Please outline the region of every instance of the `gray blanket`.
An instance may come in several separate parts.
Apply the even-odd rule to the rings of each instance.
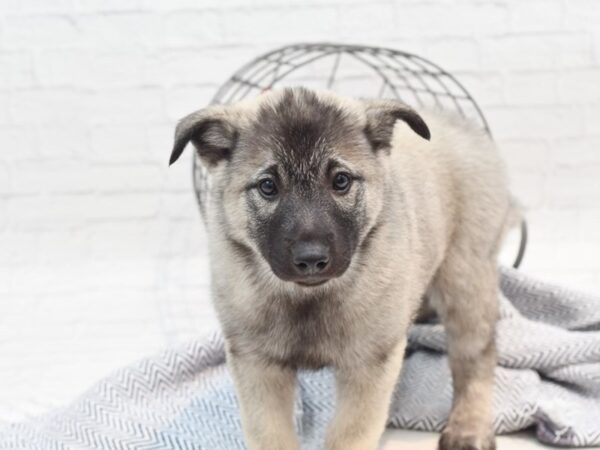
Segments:
[[[175,449],[243,449],[238,410],[231,381],[225,366],[222,336],[216,333],[207,338],[141,361],[99,382],[71,405],[29,422],[0,427],[0,449],[121,449],[130,448]],[[600,446],[600,298],[587,296],[534,281],[517,272],[505,269],[502,273],[501,320],[498,326],[499,365],[497,369],[494,399],[495,429],[500,434],[534,426],[539,440],[551,444],[569,446]],[[410,345],[390,410],[389,426],[422,430],[441,430],[448,415],[452,391],[445,353],[444,329],[438,324],[414,325],[410,332]],[[305,449],[319,449],[326,423],[334,409],[334,391],[332,375],[329,370],[302,373],[299,378],[295,411],[297,427]]]

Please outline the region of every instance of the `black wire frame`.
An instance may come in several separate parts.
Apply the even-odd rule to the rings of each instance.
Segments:
[[[333,59],[329,75],[323,73],[320,77],[324,82],[324,88],[332,89],[335,83],[342,57],[351,59],[371,69],[373,75],[381,81],[378,97],[394,97],[416,108],[428,105],[443,109],[452,109],[461,116],[475,123],[492,136],[489,125],[480,107],[462,84],[451,74],[432,62],[418,55],[393,49],[367,46],[327,43],[300,43],[282,47],[259,56],[241,67],[218,89],[212,100],[211,104],[230,104],[271,89],[281,83],[293,73],[301,68],[327,58]],[[205,217],[206,196],[209,189],[210,179],[196,154],[193,166],[193,177],[196,196],[203,217]],[[523,260],[527,244],[527,223],[523,220],[521,227],[521,238],[517,256],[513,264],[513,268],[518,268]]]

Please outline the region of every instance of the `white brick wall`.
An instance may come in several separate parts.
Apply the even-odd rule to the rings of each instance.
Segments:
[[[261,52],[294,41],[336,41],[389,46],[425,55],[457,75],[480,103],[511,168],[514,191],[528,207],[532,240],[523,269],[540,277],[600,292],[600,91],[600,3],[596,0],[431,0],[425,1],[261,0],[0,0],[0,420],[17,419],[65,401],[107,371],[171,342],[200,334],[215,323],[207,297],[207,266],[204,235],[192,195],[189,154],[169,170],[167,165],[174,122],[182,115],[207,103],[220,83],[240,65]]]

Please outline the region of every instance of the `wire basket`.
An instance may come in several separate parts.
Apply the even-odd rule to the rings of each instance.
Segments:
[[[355,97],[384,98],[395,98],[418,110],[426,107],[452,111],[478,125],[491,136],[490,128],[479,106],[465,88],[449,73],[435,64],[417,55],[392,49],[376,47],[323,43],[289,45],[259,56],[240,68],[220,87],[212,100],[212,104],[230,104],[259,94],[275,87],[302,85],[309,88],[334,90],[340,94]],[[210,179],[196,154],[193,168],[196,196],[203,216]],[[524,221],[521,227],[521,241],[513,267],[518,267],[523,259],[527,237],[527,229]]]

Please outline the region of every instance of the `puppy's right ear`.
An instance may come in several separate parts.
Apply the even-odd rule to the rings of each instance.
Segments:
[[[173,164],[180,156],[189,142],[191,141],[203,162],[209,166],[214,166],[223,160],[229,159],[237,140],[238,133],[236,128],[231,122],[231,117],[228,117],[223,106],[213,106],[202,110],[192,113],[180,120],[176,128],[174,146],[169,161],[169,165]]]

